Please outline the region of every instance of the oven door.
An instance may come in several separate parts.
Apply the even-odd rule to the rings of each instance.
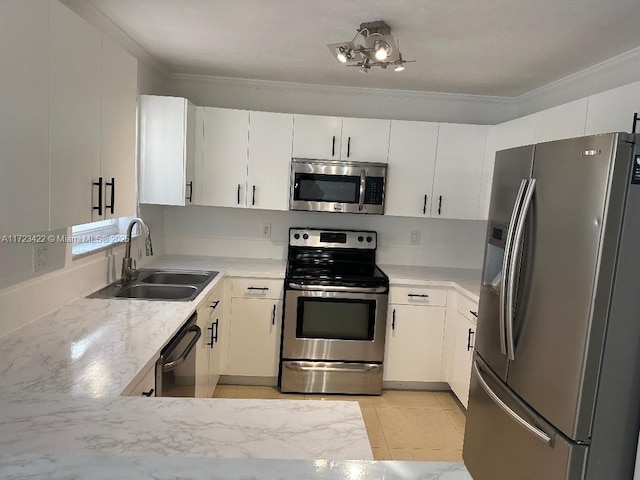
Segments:
[[[388,297],[387,293],[365,293],[361,291],[331,291],[329,287],[304,287],[308,288],[324,288],[320,290],[287,290],[285,296],[285,306],[282,359],[287,359],[359,362],[382,362],[384,357],[384,348]]]

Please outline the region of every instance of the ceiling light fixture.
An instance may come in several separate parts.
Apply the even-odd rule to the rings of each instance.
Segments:
[[[391,29],[384,21],[374,21],[376,22],[361,23],[354,38],[348,42],[327,45],[339,63],[349,66],[359,67],[359,72],[368,73],[372,66],[377,66],[385,69],[391,65],[395,67],[394,71],[399,72],[405,70],[404,63],[415,62],[403,59],[398,47],[398,43],[391,34]]]

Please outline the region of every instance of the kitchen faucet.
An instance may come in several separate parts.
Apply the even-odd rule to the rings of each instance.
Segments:
[[[150,234],[150,229],[143,219],[137,217],[132,219],[127,230],[127,240],[125,254],[122,264],[122,281],[125,283],[130,281],[138,277],[139,272],[136,268],[135,260],[132,261],[131,254],[132,229],[137,222],[140,226],[141,233],[143,233],[145,237],[145,248],[147,256],[153,255],[152,244]]]

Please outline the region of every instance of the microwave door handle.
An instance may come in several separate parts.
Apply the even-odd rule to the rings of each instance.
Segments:
[[[360,188],[359,195],[360,193],[359,202],[359,210],[362,211],[364,207],[365,196],[366,182],[366,173],[364,169],[362,169],[360,175]]]

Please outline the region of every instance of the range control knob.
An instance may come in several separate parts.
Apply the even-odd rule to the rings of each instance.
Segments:
[[[304,235],[303,233],[303,239],[306,240],[309,238],[309,235],[305,233]]]
[[[358,240],[359,242],[363,242],[364,241],[364,237],[362,236],[358,236]]]
[[[373,239],[371,236],[367,236],[367,239],[366,239],[368,243],[371,243]]]
[[[297,241],[300,237],[300,234],[299,233],[295,233],[294,236],[294,237]]]

